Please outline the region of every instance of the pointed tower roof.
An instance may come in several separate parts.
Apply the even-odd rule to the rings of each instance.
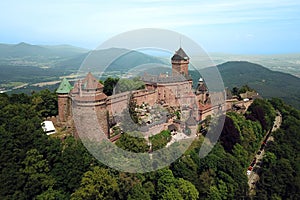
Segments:
[[[189,60],[189,57],[188,56],[182,48],[180,47],[175,53],[172,58],[172,60]]]
[[[104,87],[92,74],[93,73],[89,72],[86,77],[82,80],[82,88],[86,90],[101,89]]]
[[[69,82],[65,77],[60,84],[59,88],[57,89],[56,93],[61,94],[68,94],[72,89],[73,88]]]
[[[186,125],[190,126],[194,126],[198,124],[197,123],[195,119],[193,119],[195,118],[191,116],[186,120],[185,124],[186,122]]]

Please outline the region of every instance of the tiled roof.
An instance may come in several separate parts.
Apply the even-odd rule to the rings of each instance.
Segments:
[[[100,89],[104,87],[91,73],[92,72],[89,72],[86,77],[82,80],[82,89],[88,90],[95,89]]]
[[[145,82],[156,83],[170,83],[183,82],[189,80],[191,80],[191,77],[189,76],[187,77],[182,75],[174,76],[163,77],[156,75],[150,75],[148,74],[143,76],[142,75],[141,80]]]
[[[66,78],[64,78],[61,83],[59,87],[56,92],[56,93],[61,94],[68,94],[72,89],[73,88],[69,82]]]
[[[175,52],[175,53],[172,58],[172,60],[187,60],[190,58],[188,56],[181,47]]]
[[[199,102],[198,105],[198,109],[202,111],[204,111],[210,109],[211,109],[212,105],[211,107],[211,104],[203,104]]]

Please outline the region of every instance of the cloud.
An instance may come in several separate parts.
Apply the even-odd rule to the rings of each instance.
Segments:
[[[87,1],[83,0],[69,1],[39,1],[35,0],[21,1],[12,1],[1,2],[0,25],[0,37],[4,35],[12,37],[17,36],[23,40],[27,40],[32,41],[38,38],[42,41],[49,40],[49,38],[54,38],[65,43],[71,40],[74,41],[93,43],[91,42],[99,42],[122,32],[134,29],[152,27],[170,29],[181,32],[188,35],[203,36],[197,33],[207,31],[206,37],[207,41],[214,31],[214,36],[222,37],[221,33],[226,29],[228,30],[227,35],[231,34],[229,28],[246,38],[250,38],[247,34],[254,34],[256,39],[259,35],[260,29],[278,29],[284,26],[286,32],[299,33],[300,17],[299,13],[300,7],[300,2],[292,0],[252,0],[234,1],[212,0],[208,1],[200,0],[180,0],[176,1],[172,0],[133,0],[115,1],[97,0]],[[252,32],[247,29],[254,29]],[[216,39],[211,36],[211,40]],[[289,30],[293,27],[292,31]]]

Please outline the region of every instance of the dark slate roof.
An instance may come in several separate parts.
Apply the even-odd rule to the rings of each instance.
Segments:
[[[204,81],[202,80],[204,79],[200,79],[197,86],[196,91],[196,93],[199,93],[208,91],[207,87]]]
[[[168,126],[168,130],[173,131],[173,130],[177,131],[177,127],[173,124],[169,125]]]
[[[186,125],[190,126],[194,126],[198,124],[197,123],[195,119],[191,116],[186,120],[185,124],[186,122]]]
[[[175,52],[175,53],[172,58],[172,60],[189,60],[189,57],[188,56],[181,47]]]
[[[187,81],[193,79],[189,76],[187,76],[187,77],[183,75],[173,76],[163,77],[156,75],[150,75],[148,74],[143,76],[142,75],[141,80],[145,82],[156,83],[171,83],[182,82]]]
[[[65,77],[60,84],[58,89],[57,89],[56,93],[61,94],[68,94],[72,89],[73,88],[69,82]]]

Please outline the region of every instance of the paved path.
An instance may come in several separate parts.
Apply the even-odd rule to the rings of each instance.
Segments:
[[[258,180],[259,180],[259,176],[257,172],[260,168],[260,164],[263,158],[265,151],[263,147],[262,150],[258,150],[262,153],[258,154],[260,155],[256,154],[255,159],[256,157],[256,161],[251,172],[248,176],[248,182],[250,193],[250,195],[255,193],[255,186]],[[275,131],[280,127],[282,121],[282,117],[280,113],[278,112],[277,112],[278,114],[275,119],[272,129],[270,134],[268,134],[265,136],[268,138],[264,138],[263,141],[266,141],[266,143],[270,141],[274,141],[274,139],[271,133]]]

